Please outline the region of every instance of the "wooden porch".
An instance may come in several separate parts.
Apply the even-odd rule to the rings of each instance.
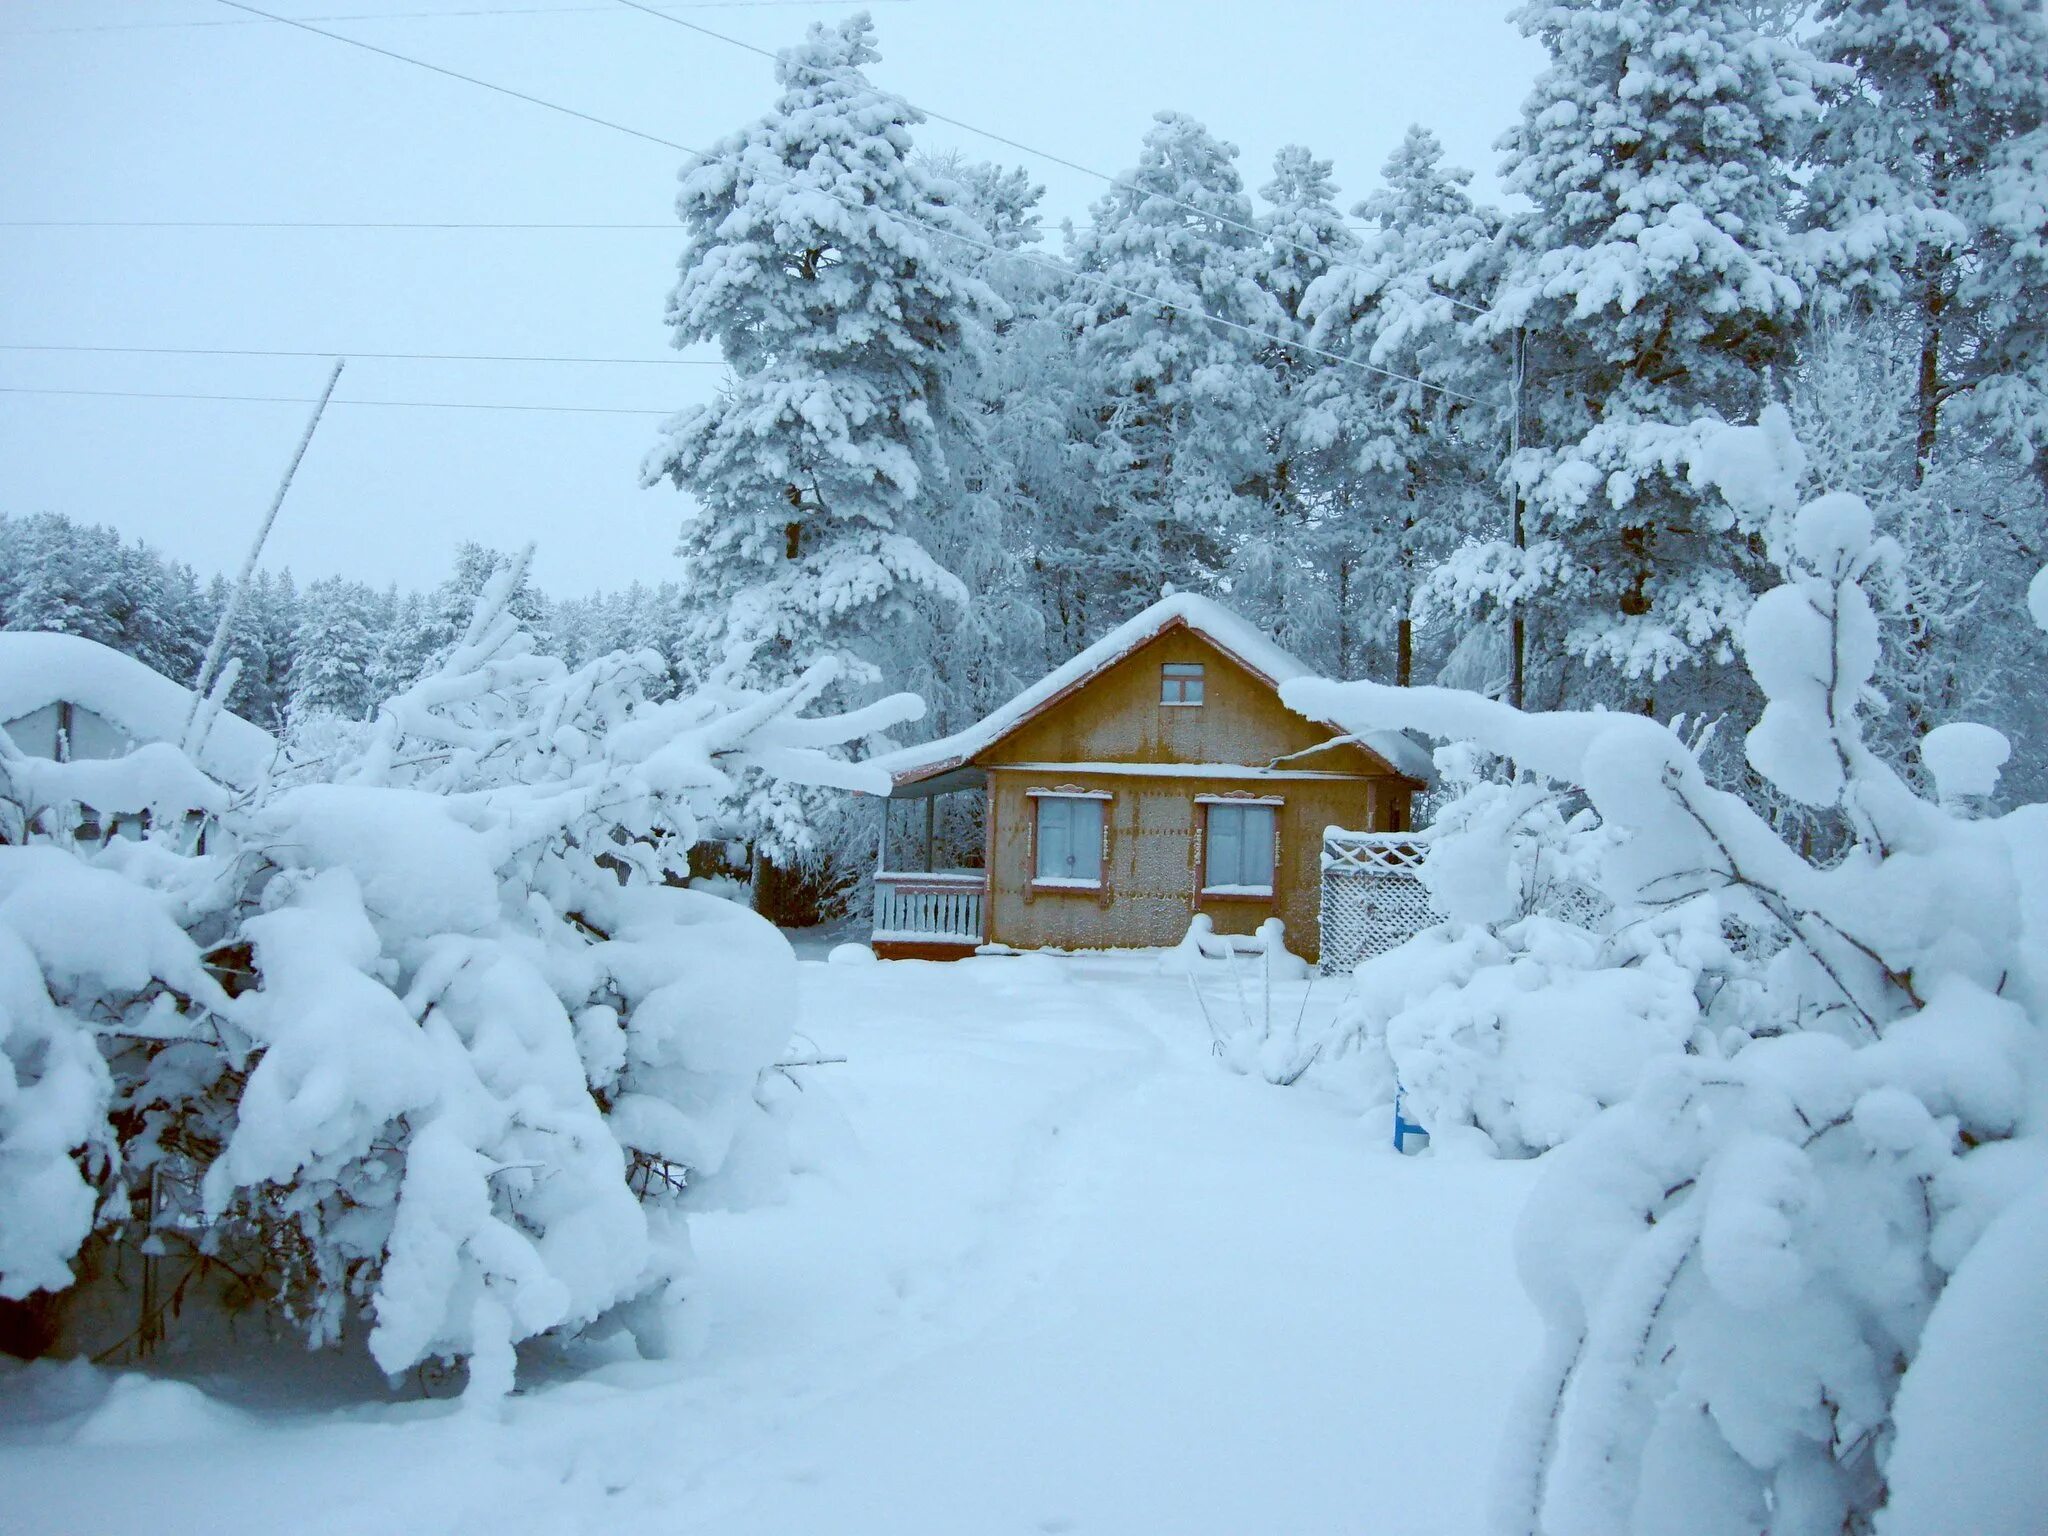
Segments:
[[[874,877],[875,909],[872,947],[878,957],[890,959],[957,959],[973,954],[985,941],[987,878],[985,870],[949,870],[917,872],[878,871]]]
[[[940,795],[983,789],[983,775],[969,770],[937,778],[898,795],[922,810],[903,817],[894,814],[895,797],[883,799],[876,874],[873,878],[875,902],[871,947],[879,958],[949,960],[970,957],[987,939],[988,876],[986,869],[935,868],[939,844],[936,809]]]

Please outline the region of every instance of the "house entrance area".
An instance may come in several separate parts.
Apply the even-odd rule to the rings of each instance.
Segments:
[[[942,835],[947,812],[960,812],[959,797],[982,793],[986,777],[979,769],[963,768],[903,787],[882,800],[877,869],[874,878],[874,918],[872,946],[879,958],[955,959],[970,955],[987,940],[987,869],[941,866],[937,849],[959,841]]]

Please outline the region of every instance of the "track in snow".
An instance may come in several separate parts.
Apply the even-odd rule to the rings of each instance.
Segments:
[[[1504,1402],[1535,1347],[1535,1320],[1510,1272],[1508,1237],[1528,1166],[1394,1157],[1380,1133],[1305,1086],[1283,1091],[1224,1071],[1184,987],[1141,959],[1027,959],[805,967],[807,1035],[848,1062],[813,1072],[798,1127],[810,1162],[781,1206],[698,1218],[700,1351],[687,1362],[618,1362],[543,1382],[491,1415],[430,1403],[244,1413],[174,1383],[124,1379],[110,1405],[83,1420],[0,1427],[0,1532],[91,1531],[124,1510],[164,1532],[701,1532],[729,1536],[980,1536],[984,1533],[1461,1533],[1475,1530]]]

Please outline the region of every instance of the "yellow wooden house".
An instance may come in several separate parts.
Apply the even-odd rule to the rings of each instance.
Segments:
[[[884,958],[955,958],[982,947],[1088,949],[1171,945],[1182,938],[1196,913],[1208,913],[1218,932],[1249,934],[1270,916],[1284,920],[1290,950],[1315,961],[1324,829],[1401,833],[1410,827],[1411,802],[1431,771],[1427,751],[1397,731],[1349,737],[1284,705],[1278,689],[1310,670],[1224,605],[1184,593],[1156,602],[967,731],[881,758],[894,784],[885,805],[873,945]],[[984,858],[979,869],[932,869],[933,797],[962,792],[986,796]]]

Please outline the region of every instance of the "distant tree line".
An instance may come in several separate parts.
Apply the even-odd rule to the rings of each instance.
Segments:
[[[243,664],[228,706],[246,719],[282,734],[313,713],[362,721],[452,651],[488,578],[512,560],[508,554],[465,542],[445,580],[421,592],[327,576],[299,587],[289,571],[260,571],[237,615],[227,654]],[[228,581],[220,575],[203,578],[191,566],[104,526],[86,525],[54,512],[17,517],[0,512],[0,629],[75,634],[105,644],[188,686],[194,680],[227,598]],[[515,614],[574,664],[619,648],[672,652],[680,588],[671,582],[580,598],[552,600],[523,583],[512,599]],[[657,695],[671,694],[689,673],[677,662]]]

